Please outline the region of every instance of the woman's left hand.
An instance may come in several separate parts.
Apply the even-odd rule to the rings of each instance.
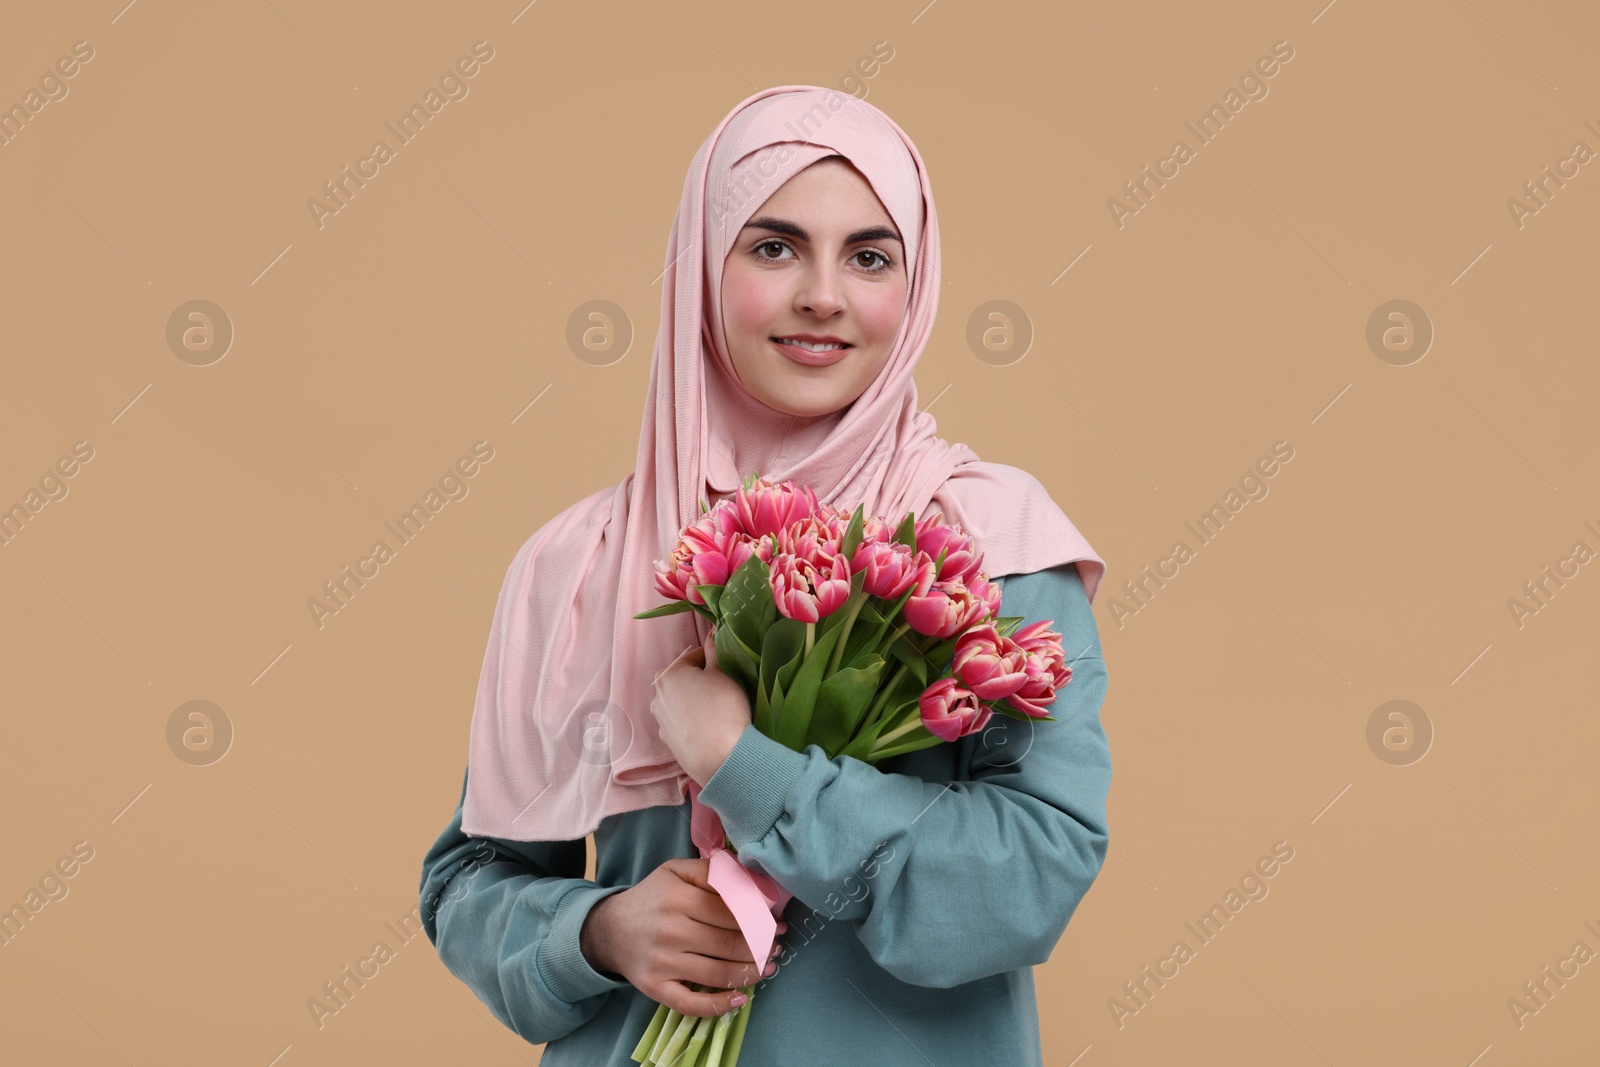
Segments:
[[[686,650],[656,677],[651,709],[657,721],[659,735],[684,771],[702,787],[710,780],[737,742],[745,727],[752,721],[749,700],[741,686],[718,667],[713,639],[709,634],[703,644]]]

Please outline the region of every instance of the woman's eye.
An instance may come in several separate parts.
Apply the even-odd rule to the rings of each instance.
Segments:
[[[877,266],[864,267],[869,273],[876,273],[888,269],[893,263],[882,253],[871,249],[859,251],[856,255],[870,257],[877,262]]]
[[[783,241],[773,239],[764,241],[756,245],[753,250],[758,254],[758,258],[767,259],[776,258],[776,253],[770,256],[763,254],[765,251],[774,249],[781,250],[788,249],[789,246]]]

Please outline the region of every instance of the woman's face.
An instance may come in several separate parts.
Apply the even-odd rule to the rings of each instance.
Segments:
[[[908,289],[904,247],[898,229],[864,177],[841,157],[820,160],[793,176],[763,203],[738,235],[725,261],[721,289],[723,326],[733,365],[743,385],[767,406],[789,415],[819,418],[852,404],[876,377],[886,361],[905,312]],[[795,339],[846,344],[844,350],[813,354],[779,341]],[[836,359],[827,365],[809,365],[808,358]]]

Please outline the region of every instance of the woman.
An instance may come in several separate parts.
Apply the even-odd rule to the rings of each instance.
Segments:
[[[514,558],[499,599],[474,713],[469,769],[455,818],[426,856],[421,885],[424,925],[444,961],[512,1030],[547,1047],[542,1063],[625,1067],[658,1002],[701,1017],[731,1010],[741,985],[762,984],[739,1056],[744,1064],[1041,1062],[1031,967],[1045,961],[1099,870],[1108,844],[1105,810],[1111,763],[1098,715],[1107,680],[1090,605],[1105,566],[1035,478],[937,438],[933,417],[919,411],[912,372],[930,334],[939,291],[939,231],[927,172],[910,138],[875,106],[830,90],[788,85],[755,93],[728,114],[695,155],[669,242],[660,323],[636,471],[546,523]],[[744,692],[703,654],[704,624],[695,612],[641,621],[633,615],[660,603],[650,568],[706,503],[734,492],[750,472],[811,486],[824,503],[889,516],[938,511],[977,539],[1007,615],[1054,620],[1074,674],[1042,724],[997,717],[981,732],[878,764],[787,748],[754,729]],[[719,816],[742,862],[791,892],[766,980],[691,844],[689,785]],[[585,835],[595,832],[596,880],[585,880]]]

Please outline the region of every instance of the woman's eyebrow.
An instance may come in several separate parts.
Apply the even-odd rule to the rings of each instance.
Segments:
[[[744,228],[760,228],[794,237],[800,240],[809,242],[811,238],[805,229],[790,221],[770,216],[752,219]],[[875,226],[855,231],[847,236],[844,243],[851,244],[867,241],[888,240],[904,243],[896,231],[887,227]]]

